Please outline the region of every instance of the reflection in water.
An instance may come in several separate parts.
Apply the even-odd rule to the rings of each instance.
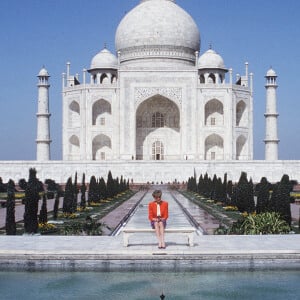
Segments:
[[[216,299],[250,299],[279,300],[299,299],[300,291],[300,271],[271,271],[244,272],[240,271],[232,272],[167,272],[61,272],[0,272],[0,283],[1,299],[28,299],[32,300],[39,299],[45,300],[50,299],[82,299],[143,300],[161,300],[161,295],[165,295],[165,300],[187,299],[191,300]]]

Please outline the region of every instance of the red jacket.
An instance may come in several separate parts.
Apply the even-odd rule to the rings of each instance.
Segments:
[[[150,221],[151,221],[156,218],[157,218],[157,204],[154,200],[153,202],[150,202],[148,206],[148,217]],[[168,202],[164,201],[161,201],[160,205],[161,217],[163,219],[167,220],[168,216]]]

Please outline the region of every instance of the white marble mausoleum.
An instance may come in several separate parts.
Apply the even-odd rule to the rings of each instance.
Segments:
[[[116,55],[105,48],[93,57],[82,82],[70,74],[70,64],[68,64],[63,86],[63,160],[140,160],[144,161],[155,160],[249,160],[253,159],[252,109],[253,105],[252,90],[252,76],[248,74],[248,64],[245,68],[245,75],[232,80],[232,70],[227,69],[221,56],[212,49],[200,53],[200,35],[198,27],[190,15],[173,1],[167,0],[142,1],[122,19],[116,31],[115,40]]]

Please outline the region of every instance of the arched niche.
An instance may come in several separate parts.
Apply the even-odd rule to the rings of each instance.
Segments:
[[[246,148],[247,138],[243,135],[241,135],[237,138],[236,143],[236,159],[239,160],[246,160],[247,158],[247,153]]]
[[[93,160],[105,160],[109,158],[111,153],[111,148],[112,148],[111,144],[111,140],[109,136],[102,134],[98,134],[100,135],[95,136],[92,142],[92,154]]]
[[[73,159],[80,159],[80,140],[77,135],[73,134],[69,139],[69,152]]]
[[[157,94],[144,101],[137,107],[136,114],[136,159],[141,160],[151,160],[153,156],[152,153],[152,145],[156,140],[160,140],[164,146],[164,160],[173,159],[180,159],[180,112],[176,103],[161,95]]]
[[[80,125],[80,106],[78,102],[74,100],[69,105],[69,112],[68,110],[69,117],[68,115],[69,126],[74,128],[75,127],[79,127]]]
[[[247,107],[246,103],[242,100],[238,102],[236,106],[236,126],[242,127],[246,127],[248,122],[247,113]]]
[[[210,134],[205,140],[205,159],[208,160],[223,160],[224,158],[224,144],[223,139],[220,135],[216,134]]]
[[[224,123],[224,115],[223,106],[222,102],[216,99],[211,99],[213,100],[209,100],[205,105],[205,125],[208,126],[222,126]]]
[[[111,104],[107,101],[103,99],[100,99],[95,102],[92,107],[92,125],[99,125],[100,123],[100,118],[103,117],[107,117],[111,115]]]

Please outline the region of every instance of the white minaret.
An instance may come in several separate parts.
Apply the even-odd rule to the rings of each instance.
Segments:
[[[50,142],[51,144],[50,135],[50,127],[49,120],[51,115],[49,112],[49,90],[50,84],[48,83],[49,75],[46,69],[43,67],[40,71],[38,75],[38,102],[37,123],[37,137],[36,141],[37,145],[37,161],[43,161],[50,160]]]
[[[264,142],[265,142],[265,160],[269,161],[274,160],[278,160],[278,144],[279,142],[277,130],[277,121],[278,115],[276,105],[276,93],[277,85],[276,80],[277,76],[274,70],[271,67],[268,71],[265,77],[266,78],[266,82],[265,86],[266,90],[266,111],[265,115],[266,125],[266,134]]]

